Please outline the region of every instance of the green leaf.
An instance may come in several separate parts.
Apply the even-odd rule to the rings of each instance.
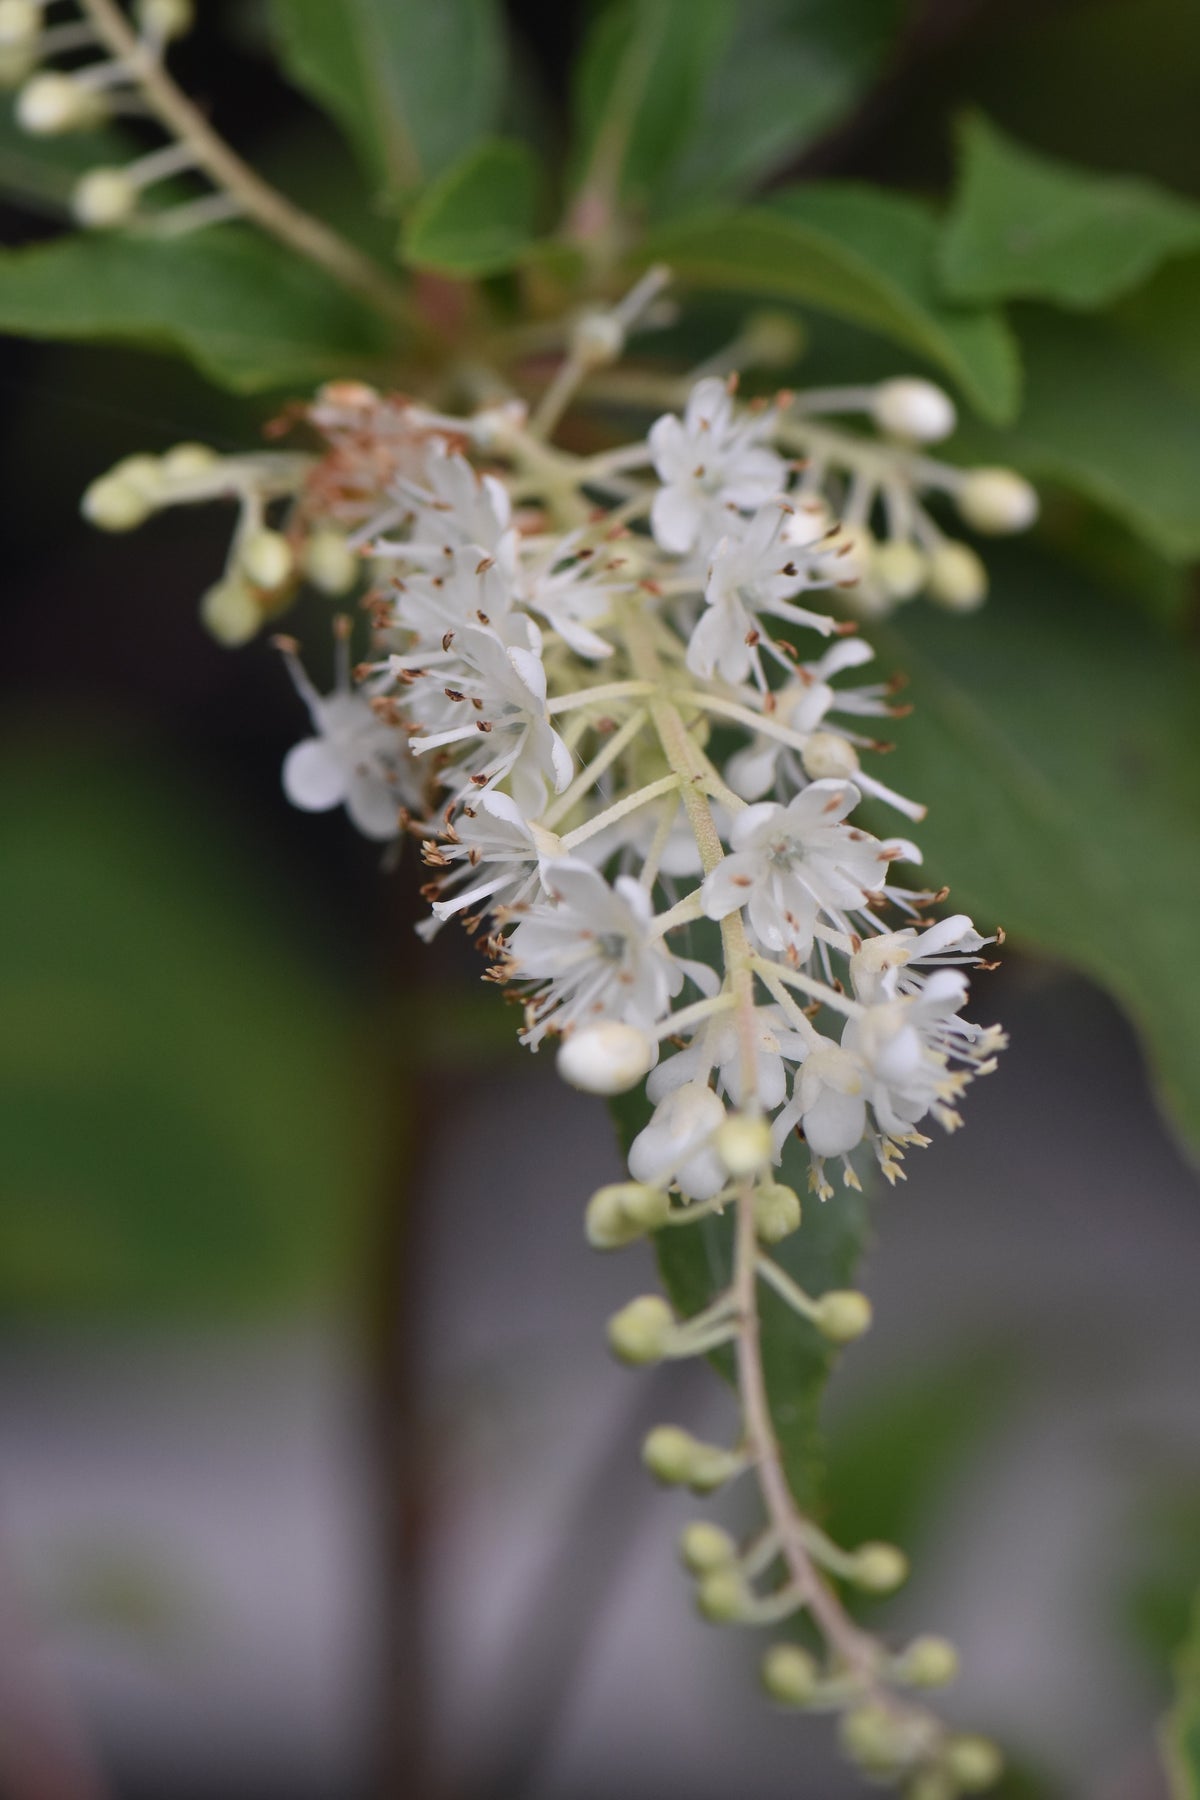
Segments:
[[[640,255],[669,264],[682,283],[793,300],[845,318],[879,333],[924,358],[953,379],[976,408],[989,420],[1005,422],[1016,413],[1021,375],[1016,347],[999,313],[947,303],[937,290],[932,261],[938,233],[933,214],[917,200],[852,183],[822,183],[784,191],[763,208],[715,216],[655,233]]]
[[[39,738],[10,746],[1,772],[0,829],[5,875],[0,895],[0,933],[21,953],[6,960],[0,1099],[0,1307],[9,1315],[45,1310],[162,1314],[260,1311],[335,1299],[357,1266],[366,1214],[378,1176],[369,1055],[351,1006],[324,980],[290,935],[293,900],[271,889],[257,856],[207,820],[198,795],[178,771],[162,770],[153,750],[107,755],[92,736],[85,745]]]
[[[698,121],[703,93],[732,30],[735,12],[734,0],[612,0],[599,11],[576,62],[575,109],[577,123],[576,182],[593,194],[645,206],[670,171]]]
[[[43,338],[124,343],[182,353],[213,381],[239,392],[254,392],[367,368],[385,351],[384,330],[374,315],[320,272],[248,230],[233,226],[211,229],[190,240],[163,242],[126,236],[72,236],[18,250],[0,251],[0,332]]]
[[[1178,1654],[1175,1667],[1176,1695],[1175,1703],[1163,1726],[1161,1742],[1172,1800],[1200,1800],[1200,1597],[1194,1609],[1190,1635]]]
[[[480,276],[511,268],[533,239],[538,199],[539,167],[530,148],[518,141],[493,139],[472,148],[424,192],[412,215],[403,238],[403,257],[408,263],[454,276]]]
[[[789,1482],[801,1505],[809,1510],[820,1505],[824,1473],[824,1449],[819,1414],[824,1388],[839,1353],[772,1290],[759,1283],[762,1355],[772,1418]],[[803,1198],[803,1220],[799,1231],[771,1250],[772,1257],[810,1294],[848,1286],[867,1237],[867,1210],[862,1196],[843,1188],[829,1202]],[[660,1231],[654,1243],[663,1282],[679,1316],[690,1316],[705,1307],[728,1283],[732,1271],[732,1215]],[[650,1116],[650,1106],[642,1094],[623,1097],[613,1108],[624,1150]],[[785,1148],[779,1177],[803,1197],[807,1193],[808,1153],[793,1137]],[[734,1378],[730,1352],[721,1350],[710,1359],[726,1379]]]
[[[834,126],[854,107],[879,73],[905,12],[904,0],[743,0],[737,11],[733,33],[714,76],[707,80],[678,165],[667,177],[660,204],[663,211],[733,199],[789,163]]]
[[[1200,705],[1200,662],[1175,640],[1153,629],[1095,585],[1027,551],[1007,546],[988,554],[995,578],[989,603],[970,622],[954,627],[927,609],[872,632],[883,656],[910,674],[915,712],[896,733],[897,750],[888,760],[888,782],[930,806],[922,831],[927,877],[951,883],[953,904],[973,914],[986,930],[1002,922],[1016,946],[1048,953],[1092,977],[1114,995],[1139,1031],[1162,1096],[1182,1133],[1200,1149],[1200,966],[1194,953],[1193,895],[1200,891]]]
[[[961,125],[959,185],[942,238],[939,260],[947,291],[958,299],[983,302],[1023,297],[1045,300],[1069,308],[1097,308],[1136,287],[1165,259],[1200,246],[1200,208],[1145,180],[1092,173],[1024,149],[979,115],[972,115]]]
[[[1170,560],[1185,561],[1200,555],[1200,392],[1189,396],[1166,372],[1148,334],[1145,343],[1110,319],[1065,318],[1048,311],[1032,309],[1020,319],[1020,338],[1026,367],[1028,399],[1016,428],[1001,433],[968,424],[955,443],[955,453],[971,460],[1010,464],[1034,478],[1060,482],[1120,519]]]
[[[491,0],[295,0],[271,0],[282,60],[293,81],[336,119],[349,138],[375,188],[395,200],[442,172],[496,122],[503,97],[506,57],[500,9]]]

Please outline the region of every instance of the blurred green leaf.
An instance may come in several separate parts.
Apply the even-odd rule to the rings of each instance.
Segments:
[[[1178,1654],[1175,1665],[1176,1701],[1162,1729],[1162,1749],[1172,1800],[1200,1800],[1200,1599],[1196,1601],[1190,1635]]]
[[[1141,1492],[1125,1534],[1136,1553],[1136,1565],[1120,1596],[1122,1624],[1151,1660],[1156,1674],[1161,1675],[1186,1638],[1191,1624],[1193,1596],[1200,1587],[1200,1482],[1178,1473],[1172,1481],[1148,1496]]]
[[[10,1315],[46,1309],[163,1314],[255,1311],[331,1298],[353,1268],[376,1171],[367,1056],[357,1056],[351,1013],[280,928],[293,903],[263,886],[261,866],[214,829],[182,776],[153,771],[149,755],[104,758],[94,739],[77,748],[46,738],[9,745],[0,772],[0,832],[6,876],[0,896],[0,931],[19,952],[8,958],[3,981],[5,1019],[0,1088],[0,1308]]]
[[[954,902],[989,927],[1001,921],[1017,945],[1050,953],[1094,978],[1118,999],[1141,1034],[1158,1087],[1183,1135],[1200,1149],[1200,1059],[1196,1033],[1200,988],[1190,897],[1200,890],[1200,662],[1177,642],[1124,608],[1101,588],[1026,549],[997,549],[988,555],[995,576],[992,596],[979,614],[956,630],[925,608],[873,632],[881,653],[910,674],[915,712],[899,731],[887,779],[930,806],[922,831],[927,876],[951,882]]]
[[[761,1346],[771,1412],[789,1482],[802,1505],[811,1509],[820,1503],[824,1475],[824,1445],[819,1416],[823,1391],[839,1353],[772,1290],[760,1283]],[[828,1203],[806,1198],[801,1229],[771,1251],[773,1258],[809,1293],[848,1286],[867,1237],[867,1211],[862,1195],[843,1188]],[[705,1306],[730,1282],[732,1254],[732,1214],[720,1219],[711,1216],[688,1227],[660,1231],[653,1240],[662,1278],[679,1316],[690,1316]],[[624,1150],[650,1117],[650,1107],[643,1095],[628,1095],[613,1105]],[[793,1137],[786,1144],[779,1177],[803,1196],[807,1191],[808,1153]],[[710,1359],[726,1379],[733,1380],[732,1355],[721,1349]]]
[[[1185,561],[1200,555],[1200,393],[1193,397],[1166,374],[1147,343],[1108,318],[1067,318],[1043,309],[1030,309],[1019,321],[1029,397],[1015,428],[997,433],[968,423],[955,443],[955,452],[969,460],[1008,463],[1033,477],[1059,482],[1116,516],[1170,560]]]
[[[985,418],[1001,423],[1013,417],[1019,400],[1020,372],[1017,348],[999,313],[947,303],[937,290],[932,261],[938,232],[933,214],[917,200],[853,183],[820,183],[787,190],[772,198],[768,207],[712,217],[654,233],[640,255],[667,263],[683,283],[788,299],[808,304],[860,324],[921,355],[951,377]]]
[[[385,331],[374,315],[324,274],[248,230],[233,226],[211,229],[196,237],[170,243],[126,236],[71,236],[17,250],[0,251],[0,331],[42,338],[125,343],[184,354],[210,379],[237,392],[254,392],[369,367],[385,351]]]
[[[690,137],[698,119],[703,94],[729,36],[735,15],[733,0],[609,0],[597,14],[575,64],[575,179],[589,194],[645,206],[663,182]]]
[[[834,126],[854,107],[880,72],[906,10],[905,0],[743,0],[715,75],[706,82],[679,165],[668,175],[660,207],[665,212],[693,204],[730,200],[785,166]]]
[[[1035,153],[1014,142],[981,115],[971,115],[961,125],[959,180],[940,246],[939,263],[947,291],[958,299],[981,302],[1020,298],[1040,299],[1071,308],[1098,308],[1138,285],[1165,259],[1200,246],[1200,208],[1145,180],[1094,173]]]
[[[510,268],[533,239],[538,197],[539,167],[533,152],[521,142],[494,138],[472,148],[424,192],[412,215],[403,238],[403,259],[412,264],[455,276],[481,276]]]
[[[503,97],[506,57],[501,11],[494,0],[303,0],[272,0],[281,60],[296,84],[333,115],[350,139],[375,187],[394,201],[440,173],[495,124]]]

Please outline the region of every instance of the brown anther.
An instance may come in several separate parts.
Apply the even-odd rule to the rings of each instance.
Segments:
[[[458,690],[446,686],[443,691],[445,695],[451,702],[458,703],[462,702],[466,697],[464,693]]]
[[[490,556],[485,556],[476,566],[475,573],[478,577],[482,575],[494,566],[495,562],[494,558]]]
[[[476,721],[477,728],[481,733],[486,734],[490,733],[493,729],[492,722],[481,719]]]
[[[443,652],[448,652],[454,639],[455,634],[453,630],[449,630],[444,633],[441,641],[441,645]]]

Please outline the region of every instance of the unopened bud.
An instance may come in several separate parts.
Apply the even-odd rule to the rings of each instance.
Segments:
[[[904,1789],[904,1800],[957,1800],[959,1790],[949,1773],[933,1768],[919,1771]]]
[[[785,368],[797,361],[803,352],[805,341],[805,332],[798,317],[784,311],[765,309],[750,314],[739,335],[740,363],[742,367]]]
[[[954,1681],[959,1671],[959,1657],[955,1646],[945,1638],[933,1635],[923,1635],[913,1640],[897,1661],[896,1672],[897,1678],[912,1686],[926,1688],[942,1687]]]
[[[928,569],[927,559],[912,541],[896,539],[879,544],[873,560],[872,572],[891,599],[898,601],[908,600],[918,593],[926,580]]]
[[[625,332],[620,322],[611,312],[594,310],[582,314],[574,323],[571,335],[571,347],[576,356],[590,367],[597,367],[612,363],[621,355],[625,342]]]
[[[169,40],[183,35],[191,28],[194,17],[191,0],[138,0],[136,14],[142,29],[148,36],[161,40]]]
[[[113,472],[92,482],[81,497],[81,512],[90,524],[104,531],[119,532],[131,530],[141,525],[153,510],[153,505],[136,483]]]
[[[666,1485],[688,1486],[696,1494],[711,1493],[744,1468],[744,1459],[736,1453],[698,1439],[681,1427],[664,1425],[653,1428],[647,1435],[642,1448],[643,1464],[655,1478]]]
[[[610,1319],[608,1325],[608,1341],[615,1355],[628,1364],[649,1364],[661,1360],[666,1350],[669,1335],[674,1327],[674,1317],[666,1300],[656,1294],[639,1297],[630,1302]]]
[[[712,1623],[725,1623],[739,1618],[745,1613],[748,1597],[744,1580],[735,1568],[720,1568],[703,1573],[697,1584],[696,1597],[697,1606],[703,1617]]]
[[[817,1299],[813,1322],[821,1333],[835,1343],[846,1343],[858,1339],[870,1326],[873,1314],[870,1303],[865,1295],[855,1290],[830,1290]]]
[[[327,529],[316,530],[307,540],[302,551],[302,567],[306,579],[320,591],[332,596],[344,595],[355,585],[363,570],[363,562],[341,533]]]
[[[841,1740],[847,1753],[859,1766],[872,1773],[881,1774],[896,1772],[902,1767],[906,1752],[905,1734],[897,1719],[884,1707],[869,1703],[853,1707],[843,1715],[840,1727]]]
[[[950,541],[941,544],[930,556],[927,588],[930,597],[949,610],[969,612],[981,605],[987,593],[987,574],[981,559],[968,545]]]
[[[956,415],[954,404],[946,393],[933,383],[920,378],[908,377],[885,381],[874,391],[873,416],[880,429],[894,436],[918,443],[932,443],[948,437],[955,429]]]
[[[798,1707],[806,1706],[816,1694],[819,1678],[819,1670],[814,1657],[801,1646],[779,1642],[768,1649],[762,1660],[761,1676],[764,1687],[771,1698],[784,1705]]]
[[[810,734],[806,741],[801,755],[805,773],[812,779],[852,779],[859,772],[860,763],[856,748],[843,737],[828,731],[817,731]]]
[[[694,1575],[701,1575],[735,1566],[738,1558],[738,1544],[731,1534],[720,1527],[705,1521],[696,1521],[686,1526],[680,1536],[679,1553],[686,1568]]]
[[[756,1236],[764,1243],[776,1244],[792,1234],[801,1224],[802,1211],[800,1199],[793,1189],[781,1183],[765,1183],[755,1191],[753,1199]]]
[[[263,623],[262,611],[252,589],[236,575],[220,581],[208,589],[200,602],[200,617],[204,626],[219,643],[228,648],[238,648],[253,638]]]
[[[585,1092],[607,1096],[626,1092],[644,1079],[656,1060],[657,1048],[653,1039],[633,1025],[608,1019],[579,1029],[563,1039],[556,1060],[558,1072],[569,1084]]]
[[[882,1542],[870,1542],[859,1547],[853,1554],[853,1569],[849,1578],[858,1586],[871,1593],[880,1594],[890,1593],[903,1583],[909,1572],[908,1559],[898,1547]]]
[[[294,557],[287,539],[282,533],[264,528],[250,533],[239,548],[238,558],[242,572],[253,585],[267,592],[274,592],[283,586],[294,572]]]
[[[0,43],[0,90],[9,90],[20,87],[28,78],[36,67],[38,58],[35,45],[21,43],[7,46]]]
[[[1003,1769],[1003,1760],[998,1749],[991,1741],[980,1736],[964,1734],[951,1739],[945,1753],[945,1763],[954,1780],[968,1792],[981,1792],[992,1786],[999,1778]]]
[[[42,25],[42,8],[32,0],[0,0],[0,48],[8,49],[29,44],[37,37]]]
[[[161,460],[162,475],[168,482],[186,482],[205,477],[222,461],[217,452],[209,446],[195,442],[183,442],[166,451]]]
[[[735,1178],[753,1174],[771,1161],[771,1128],[765,1119],[736,1114],[726,1119],[714,1135],[713,1146],[727,1173]]]
[[[16,99],[15,116],[20,128],[34,136],[50,136],[93,127],[101,122],[105,115],[104,102],[97,94],[66,74],[50,71],[34,75],[20,91]]]
[[[632,1243],[653,1232],[664,1223],[670,1212],[670,1198],[666,1191],[643,1182],[614,1183],[601,1188],[592,1195],[585,1212],[585,1234],[591,1247],[602,1250],[618,1249]]]
[[[72,212],[79,223],[90,229],[107,229],[122,225],[130,219],[136,209],[139,190],[126,172],[119,168],[99,167],[88,172],[77,182],[71,197]]]
[[[1033,486],[1016,472],[1005,468],[981,468],[973,471],[966,476],[956,496],[958,509],[965,522],[981,533],[998,535],[1019,532],[1033,524],[1039,512],[1038,496]]]

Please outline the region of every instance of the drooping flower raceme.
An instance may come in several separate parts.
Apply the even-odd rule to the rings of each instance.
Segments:
[[[646,1082],[649,1110],[632,1141],[628,1182],[600,1190],[587,1211],[591,1241],[607,1247],[726,1208],[735,1209],[731,1286],[684,1322],[657,1295],[634,1301],[611,1323],[616,1352],[632,1362],[738,1342],[744,1444],[730,1452],[652,1433],[646,1460],[664,1479],[715,1485],[750,1462],[760,1469],[772,1555],[745,1565],[691,1548],[707,1616],[772,1619],[811,1604],[831,1649],[823,1675],[795,1646],[777,1646],[766,1672],[773,1693],[805,1692],[881,1720],[901,1776],[946,1771],[949,1738],[931,1716],[893,1695],[902,1679],[839,1609],[829,1572],[879,1588],[903,1572],[887,1546],[840,1552],[797,1512],[779,1468],[750,1322],[761,1280],[837,1343],[869,1321],[863,1297],[805,1294],[766,1253],[800,1221],[800,1201],[778,1176],[785,1145],[799,1137],[808,1152],[809,1187],[836,1206],[873,1161],[890,1182],[908,1150],[959,1124],[964,1095],[992,1067],[1004,1035],[964,1019],[967,971],[990,941],[962,915],[930,923],[918,848],[906,837],[879,836],[862,818],[864,802],[919,823],[924,809],[865,767],[897,704],[898,680],[871,678],[855,612],[875,611],[925,582],[947,599],[947,543],[918,496],[944,490],[995,529],[977,481],[928,460],[920,446],[952,423],[952,408],[928,383],[785,397],[743,408],[732,383],[703,378],[640,442],[573,457],[550,442],[515,402],[452,418],[348,383],[323,390],[309,410],[316,454],[240,460],[178,458],[135,470],[144,507],[232,492],[255,530],[270,529],[284,547],[232,574],[240,601],[270,617],[306,571],[325,571],[331,592],[362,589],[371,638],[353,688],[344,658],[331,695],[318,695],[281,639],[313,731],[288,755],[287,794],[301,807],[344,806],[369,836],[419,838],[432,930],[457,916],[467,923],[490,962],[486,975],[523,1002],[522,1040],[534,1051],[553,1041],[561,1071],[575,1086],[610,1095]],[[106,477],[89,496],[89,513],[126,524],[128,474]],[[834,430],[823,415],[858,410],[888,434],[879,440]],[[1011,484],[991,480],[1010,524],[1028,523],[1032,505]],[[782,1582],[766,1597],[753,1586],[778,1557]]]

